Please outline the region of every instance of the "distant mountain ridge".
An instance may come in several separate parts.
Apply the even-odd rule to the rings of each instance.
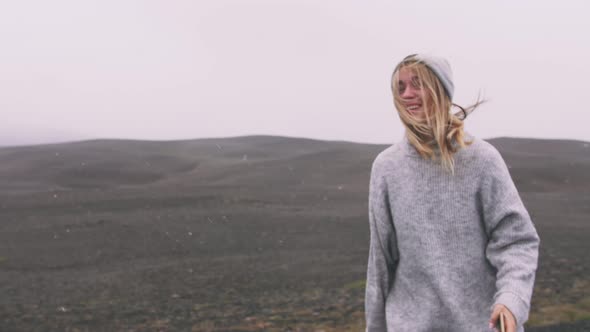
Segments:
[[[239,137],[168,141],[116,140],[90,140],[74,142],[0,148],[0,180],[3,184],[1,191],[6,193],[63,189],[106,188],[121,186],[155,185],[160,183],[192,182],[196,184],[250,184],[260,182],[290,184],[295,184],[296,180],[284,175],[294,172],[317,173],[318,184],[336,183],[339,176],[358,177],[357,185],[364,186],[373,159],[386,145],[321,140],[275,136],[243,136]],[[558,187],[573,190],[582,190],[590,185],[590,143],[570,140],[544,140],[501,137],[489,140],[503,155],[520,191],[540,191],[553,190]]]

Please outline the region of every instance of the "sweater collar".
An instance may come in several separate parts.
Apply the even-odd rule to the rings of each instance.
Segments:
[[[404,133],[400,142],[400,147],[403,152],[407,155],[421,158],[420,154],[418,152],[415,147],[411,144],[408,138],[406,133]],[[464,132],[464,138],[467,142],[473,139],[473,136],[468,133],[469,132]],[[440,150],[437,147],[434,151],[437,156],[440,154]],[[452,143],[454,147],[458,147],[458,143],[454,140]],[[437,145],[436,143],[433,144]]]

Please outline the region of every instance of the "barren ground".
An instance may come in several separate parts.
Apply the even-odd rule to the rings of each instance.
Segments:
[[[368,249],[367,190],[371,161],[385,146],[259,136],[223,139],[168,142],[96,141],[0,149],[0,298],[0,331],[361,331],[364,327],[364,282]],[[504,156],[543,241],[530,320],[526,331],[590,331],[590,259],[590,148],[586,142],[503,139],[491,140]]]

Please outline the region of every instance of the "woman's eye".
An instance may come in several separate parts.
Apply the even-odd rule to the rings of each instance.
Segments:
[[[405,85],[401,83],[400,83],[398,87],[398,91],[400,94],[404,94],[403,93],[405,89]]]
[[[417,89],[420,89],[422,85],[420,80],[417,78],[413,78],[412,81],[412,86]]]

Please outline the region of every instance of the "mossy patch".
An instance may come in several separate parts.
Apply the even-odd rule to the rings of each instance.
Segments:
[[[348,290],[360,289],[364,289],[366,286],[366,280],[364,279],[360,280],[358,280],[344,285],[344,288]]]
[[[542,326],[560,323],[570,323],[578,321],[590,319],[590,280],[578,279],[574,283],[565,293],[558,296],[542,296],[543,293],[549,293],[540,289],[540,294],[541,298],[536,299],[535,308],[531,313],[527,325],[532,326]]]

